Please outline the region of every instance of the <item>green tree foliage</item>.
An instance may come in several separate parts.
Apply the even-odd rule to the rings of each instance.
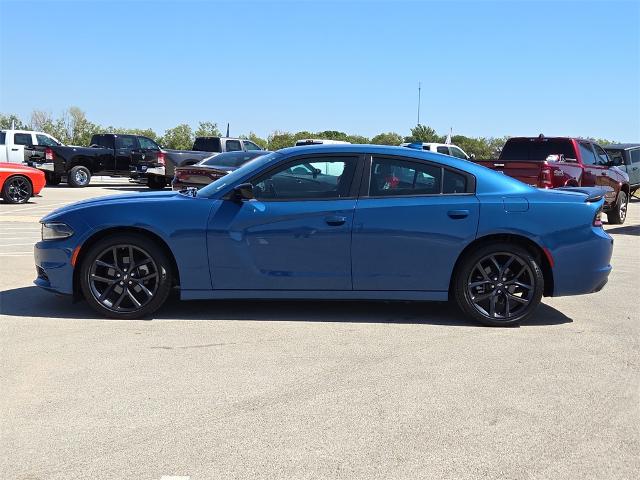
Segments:
[[[405,142],[418,142],[437,143],[443,143],[446,137],[437,135],[434,129],[428,126],[419,124],[417,126],[411,129],[411,135],[405,138]]]
[[[173,128],[166,130],[164,135],[160,140],[161,145],[167,148],[172,149],[190,150],[193,145],[195,137],[191,127],[187,124],[181,124]]]
[[[399,134],[394,132],[389,132],[385,133],[381,133],[375,136],[371,140],[371,144],[388,145],[395,146],[399,145],[404,141],[403,137]]]
[[[0,114],[0,129],[11,129],[13,124],[15,123],[15,129],[28,129],[28,125],[24,124],[17,115],[13,114]]]
[[[218,136],[222,136],[222,134],[218,128],[217,124],[213,122],[199,122],[199,127],[196,129],[195,134],[196,137],[202,137],[211,136],[213,137]]]

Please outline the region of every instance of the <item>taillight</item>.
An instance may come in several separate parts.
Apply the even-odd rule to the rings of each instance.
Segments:
[[[547,166],[543,166],[540,173],[540,188],[553,188],[552,174],[552,170],[551,167]]]
[[[593,226],[597,227],[601,227],[603,226],[601,218],[602,214],[602,207],[600,207],[596,213],[596,214],[593,221]]]
[[[163,152],[159,152],[157,155],[157,163],[164,166],[165,164],[165,153]]]
[[[52,149],[48,147],[45,150],[45,160],[49,161],[53,161],[54,159],[54,153]]]

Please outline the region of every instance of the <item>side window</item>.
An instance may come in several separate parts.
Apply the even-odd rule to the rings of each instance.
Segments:
[[[302,159],[279,167],[275,172],[271,172],[251,182],[254,186],[254,195],[257,200],[292,200],[337,199],[349,196],[351,184],[358,159],[357,157],[315,157]]]
[[[390,158],[374,158],[372,165],[369,193],[370,196],[386,196],[440,194],[442,168],[426,164]]]
[[[0,132],[0,145],[4,145],[6,140],[6,133],[4,132]]]
[[[15,133],[14,136],[14,144],[19,145],[31,146],[33,144],[32,142],[32,138],[31,134],[25,133]]]
[[[459,173],[446,169],[444,169],[443,182],[443,194],[467,193],[467,177]]]
[[[235,151],[242,151],[242,147],[240,141],[238,140],[227,140],[226,143],[226,151],[230,152]]]
[[[157,144],[150,139],[145,137],[138,137],[139,144],[141,149],[159,151],[160,149]]]
[[[116,137],[115,148],[118,149],[125,149],[129,150],[137,148],[137,142],[135,137],[126,135]]]
[[[437,153],[445,154],[446,155],[450,155],[449,147],[443,146],[438,146],[437,149]]]
[[[630,152],[631,162],[634,164],[640,163],[640,149],[635,149]]]
[[[46,135],[42,134],[36,134],[36,137],[38,145],[51,146],[57,146],[58,144],[51,138]]]
[[[579,146],[582,159],[582,162],[587,165],[596,165],[596,158],[590,144],[585,142],[579,142]]]
[[[451,147],[450,148],[452,157],[453,156],[462,159],[468,159],[467,155],[460,149],[457,147],[453,146]]]
[[[608,166],[609,164],[609,159],[605,151],[598,145],[593,144],[597,157],[597,164],[603,166]]]
[[[263,149],[256,144],[250,141],[246,140],[244,140],[245,150],[250,151],[261,150]]]

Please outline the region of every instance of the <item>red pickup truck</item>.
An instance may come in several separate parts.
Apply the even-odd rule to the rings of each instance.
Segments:
[[[498,160],[473,160],[477,163],[505,174],[537,188],[553,188],[569,186],[590,186],[601,187],[606,191],[604,211],[607,215],[610,224],[623,224],[626,218],[629,196],[629,179],[626,173],[614,165],[603,148],[592,141],[577,138],[555,137],[545,137],[541,135],[537,137],[516,137],[508,139],[503,148]]]

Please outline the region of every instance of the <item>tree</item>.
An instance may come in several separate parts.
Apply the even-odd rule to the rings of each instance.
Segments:
[[[367,137],[360,135],[349,135],[346,137],[346,141],[347,141],[354,144],[366,144],[370,143],[370,139]]]
[[[276,130],[269,135],[268,140],[268,146],[269,150],[273,151],[278,150],[282,148],[290,147],[294,145],[296,140],[293,134],[286,132]]]
[[[444,137],[437,135],[434,129],[425,125],[419,124],[417,126],[411,129],[411,135],[405,138],[405,142],[415,142],[440,143],[444,142]]]
[[[166,130],[164,136],[160,139],[160,143],[167,148],[174,149],[187,150],[192,148],[194,141],[194,135],[191,127],[187,124],[181,124],[171,129]]]
[[[10,114],[6,115],[4,114],[0,114],[0,129],[11,129],[15,123],[15,129],[28,129],[28,126],[22,122],[18,116],[14,114]]]
[[[403,142],[403,138],[400,134],[393,132],[389,132],[385,133],[381,133],[375,136],[371,139],[371,143],[375,144],[384,145],[390,145],[395,146],[399,145]]]
[[[195,137],[203,137],[212,136],[210,137],[222,136],[222,134],[218,128],[217,124],[213,122],[207,122],[199,122],[199,126],[195,133]]]

